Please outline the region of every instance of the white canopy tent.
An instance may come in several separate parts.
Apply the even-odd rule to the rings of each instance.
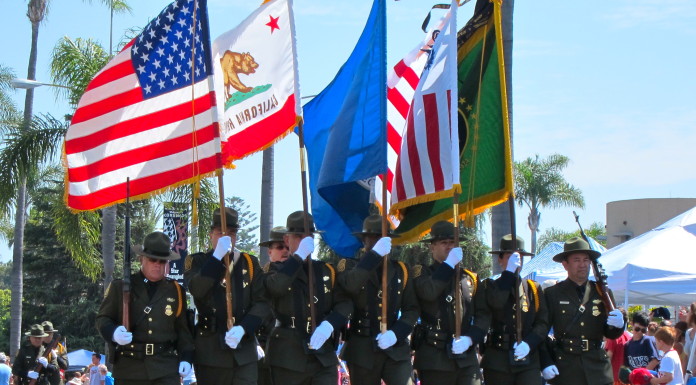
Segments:
[[[562,264],[553,261],[553,257],[557,254],[563,251],[564,242],[551,242],[543,249],[537,253],[537,255],[527,262],[526,258],[520,276],[541,283],[549,279],[558,280],[564,280],[568,276]],[[590,237],[590,247],[594,250],[601,252],[606,251],[606,248]],[[590,279],[594,279],[591,275]]]
[[[672,219],[648,232],[608,250],[599,259],[607,274],[609,287],[613,290],[616,301],[633,304],[647,304],[686,305],[696,300],[696,206],[686,212]]]

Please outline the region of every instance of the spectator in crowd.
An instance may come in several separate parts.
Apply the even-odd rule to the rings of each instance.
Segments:
[[[687,325],[688,329],[685,335],[684,351],[687,357],[687,363],[689,357],[692,353],[692,347],[695,335],[696,335],[696,302],[693,302],[689,307],[687,318]],[[685,370],[694,369],[689,367],[684,367]]]
[[[8,360],[6,355],[5,354],[0,352],[0,385],[9,385],[9,383],[11,375],[11,369],[8,364]]]
[[[655,322],[649,322],[648,324],[647,331],[645,334],[652,339],[654,344],[654,340],[653,338],[656,331],[659,327],[659,325]]]
[[[100,364],[98,368],[99,368],[99,372],[104,381],[104,385],[114,385],[114,378],[113,378],[111,373],[107,369],[106,365]]]
[[[624,351],[624,365],[631,370],[643,367],[649,370],[655,369],[659,363],[657,351],[653,342],[649,337],[645,335],[649,323],[647,314],[643,312],[638,312],[633,315],[632,320],[632,325],[633,337],[625,344]]]
[[[660,363],[659,376],[650,380],[651,385],[661,384],[676,385],[683,385],[683,373],[679,357],[673,348],[676,338],[676,330],[672,327],[660,327],[656,332],[655,337],[656,343],[662,357]]]
[[[684,321],[678,321],[674,327],[676,332],[676,340],[674,345],[674,349],[676,350],[679,355],[682,364],[682,368],[685,368],[688,358],[686,353],[684,350],[685,336],[687,328],[687,323]]]
[[[653,309],[652,309],[650,313],[650,319],[657,322],[666,321],[670,321],[671,317],[671,315],[669,311],[666,307],[658,307]]]
[[[619,337],[615,339],[606,339],[605,345],[605,349],[611,361],[614,380],[614,385],[620,385],[618,374],[620,368],[624,362],[624,345],[632,338],[632,334],[626,330],[624,330],[623,334]],[[627,323],[628,319],[627,314],[624,308],[619,308],[623,316],[624,323]]]
[[[89,372],[89,385],[104,385],[104,379],[100,373],[99,369],[101,358],[100,354],[96,353],[93,353],[91,358],[92,360],[91,364],[88,366]]]

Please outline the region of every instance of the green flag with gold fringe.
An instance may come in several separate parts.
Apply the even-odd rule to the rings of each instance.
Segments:
[[[462,191],[459,197],[459,216],[463,219],[470,219],[484,210],[507,200],[513,188],[511,152],[501,29],[501,0],[478,0],[473,17],[458,33],[458,120],[460,159],[460,179]],[[419,204],[400,210],[401,220],[396,232],[401,235],[394,243],[407,243],[415,240],[429,230],[434,222],[453,219],[453,206],[452,197]]]

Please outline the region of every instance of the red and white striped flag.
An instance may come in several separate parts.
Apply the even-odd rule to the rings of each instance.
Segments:
[[[456,55],[456,21],[457,1],[453,0],[442,29],[436,31],[432,34],[434,41],[430,50],[428,60],[415,93],[402,138],[401,149],[394,172],[390,211],[393,215],[399,210],[412,205],[442,198],[459,187],[459,141],[458,137],[456,97],[457,93]]]
[[[428,61],[430,52],[433,45],[433,34],[437,31],[441,31],[449,19],[449,13],[440,20],[436,26],[426,33],[424,39],[391,69],[388,79],[387,106],[388,169],[387,178],[387,203],[392,201],[391,195],[394,187],[394,177],[398,159],[402,149],[402,136],[406,129],[411,105],[423,71]],[[374,191],[376,202],[380,207],[385,207],[382,201],[383,175],[379,175],[375,180]],[[395,227],[400,223],[397,217],[389,215],[389,219]]]
[[[215,98],[212,86],[212,71],[206,0],[176,0],[168,6],[134,39],[103,68],[90,83],[80,101],[66,135],[64,160],[67,168],[66,199],[69,207],[76,211],[102,208],[126,200],[126,181],[129,177],[131,199],[141,199],[178,185],[190,183],[213,173],[221,167],[219,132],[216,121]]]

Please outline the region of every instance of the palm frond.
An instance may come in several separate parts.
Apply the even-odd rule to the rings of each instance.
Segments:
[[[55,87],[57,97],[65,96],[73,107],[76,107],[82,95],[95,74],[107,64],[109,59],[109,54],[96,42],[90,39],[84,39],[78,38],[73,40],[66,36],[61,39],[56,45],[53,50],[51,60],[51,77],[53,82],[68,88]]]

